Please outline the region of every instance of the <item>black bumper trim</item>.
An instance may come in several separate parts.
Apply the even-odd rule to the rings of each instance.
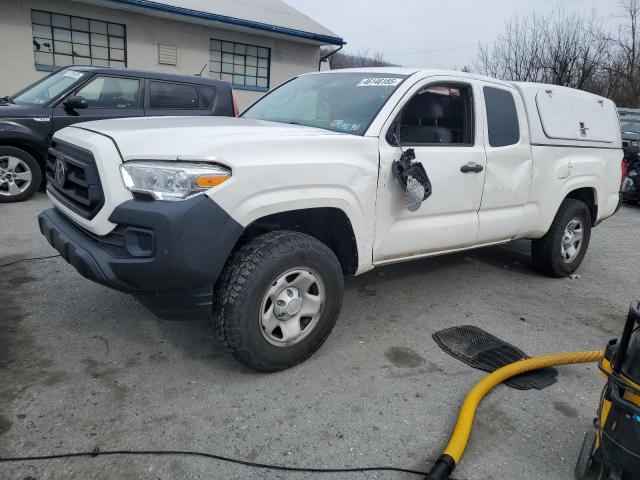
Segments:
[[[50,244],[60,253],[62,257],[78,271],[83,276],[98,283],[110,286],[117,289],[119,288],[115,285],[111,285],[95,258],[89,252],[85,247],[84,239],[79,236],[74,235],[74,232],[65,227],[64,223],[71,223],[53,208],[41,213],[38,217],[38,221],[41,233],[45,236]],[[78,228],[72,225],[72,228]]]
[[[219,206],[206,196],[201,195],[188,200],[175,202],[161,201],[129,200],[118,206],[108,219],[120,228],[153,232],[153,256],[145,258],[114,256],[112,246],[99,237],[89,234],[68,219],[55,208],[46,210],[37,217],[41,232],[66,261],[76,268],[81,275],[95,282],[129,293],[185,290],[209,286],[214,284],[232,250],[243,231],[243,227],[234,220]]]

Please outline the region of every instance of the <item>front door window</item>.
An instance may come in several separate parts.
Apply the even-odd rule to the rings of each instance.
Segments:
[[[138,107],[140,79],[136,79],[106,76],[98,76],[78,91],[76,95],[86,98],[89,108],[104,108],[117,109],[134,108]]]
[[[473,108],[471,88],[468,86],[453,84],[429,85],[416,93],[403,109],[399,117],[401,142],[405,145],[472,145],[474,141],[473,122]]]

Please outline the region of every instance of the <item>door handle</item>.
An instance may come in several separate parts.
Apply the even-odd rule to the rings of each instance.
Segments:
[[[474,162],[461,166],[460,171],[463,173],[479,173],[483,171],[484,167],[481,165]]]

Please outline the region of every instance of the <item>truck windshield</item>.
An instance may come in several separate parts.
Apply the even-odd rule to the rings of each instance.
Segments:
[[[85,75],[85,73],[73,70],[61,70],[33,84],[11,97],[11,101],[17,104],[34,105],[43,105],[48,103],[74,84],[79,82]]]
[[[406,77],[405,75],[348,72],[350,73],[329,73],[300,76],[283,85],[264,97],[242,114],[244,118],[254,119],[309,126],[356,135],[363,135],[383,105]]]

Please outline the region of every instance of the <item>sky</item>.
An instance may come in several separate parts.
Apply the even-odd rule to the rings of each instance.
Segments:
[[[474,66],[479,43],[492,43],[503,30],[505,21],[514,15],[532,11],[545,12],[562,5],[567,11],[589,12],[594,8],[607,28],[616,29],[619,21],[616,17],[618,0],[393,0],[285,0],[291,5],[338,34],[347,42],[344,51],[349,54],[367,50],[371,53],[382,52],[387,61],[406,66],[441,68],[459,68],[465,65]]]

